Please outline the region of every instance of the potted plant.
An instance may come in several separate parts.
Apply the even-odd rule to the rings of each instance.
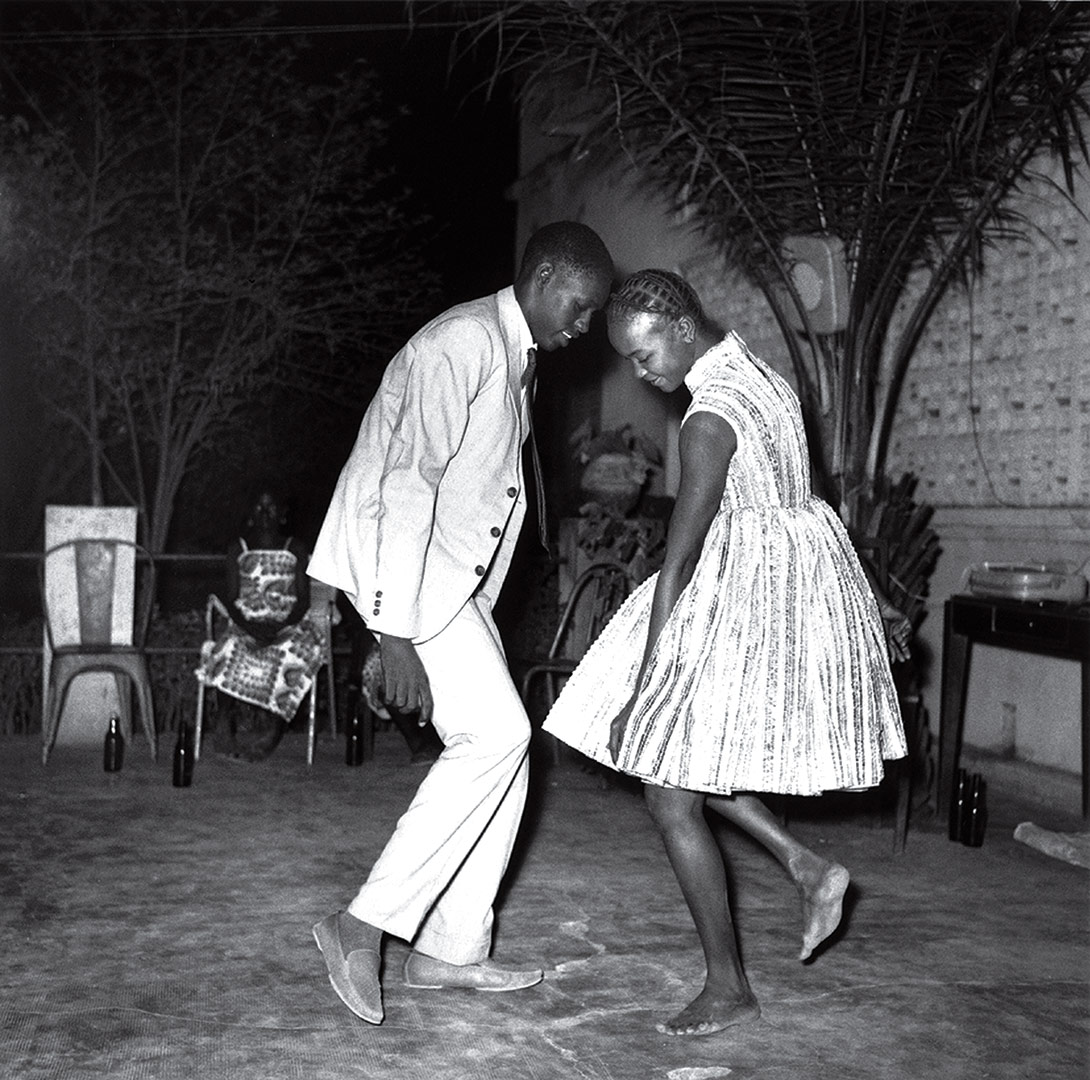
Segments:
[[[580,506],[576,541],[579,549],[590,562],[609,561],[625,566],[634,581],[641,580],[660,565],[665,535],[665,524],[662,519],[634,514],[650,475],[662,467],[662,454],[654,442],[626,425],[596,434],[588,420],[578,427],[570,439],[576,461],[582,468],[579,483],[580,494],[587,498]]]
[[[648,478],[662,465],[662,456],[657,446],[645,436],[634,431],[629,425],[595,434],[589,421],[585,421],[573,433],[570,440],[577,463],[583,467],[579,483],[580,491],[600,507],[622,518],[634,510]]]

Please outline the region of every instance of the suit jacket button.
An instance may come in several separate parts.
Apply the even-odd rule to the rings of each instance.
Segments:
[[[477,576],[483,576],[485,572],[485,567],[482,565],[477,565],[475,568],[475,572]]]
[[[501,536],[502,530],[498,527],[495,526],[491,528],[490,533],[492,537],[497,538]]]
[[[512,498],[516,496],[517,490],[513,485],[507,489],[507,495]]]

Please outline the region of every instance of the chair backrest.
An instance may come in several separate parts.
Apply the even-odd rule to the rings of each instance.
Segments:
[[[40,565],[40,580],[43,616],[50,646],[75,644],[97,647],[119,644],[143,646],[154,601],[155,583],[155,563],[149,552],[139,544],[120,538],[96,538],[92,539],[70,539],[47,549]],[[46,568],[52,563],[58,570],[51,588]],[[126,602],[126,591],[131,589],[131,600]],[[69,569],[65,572],[61,569],[66,562]]]
[[[550,659],[565,658],[580,659],[627,596],[632,584],[627,571],[616,563],[599,562],[591,565],[581,573],[574,583],[563,609],[548,655]]]

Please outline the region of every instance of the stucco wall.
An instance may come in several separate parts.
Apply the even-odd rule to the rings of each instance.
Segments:
[[[985,277],[971,295],[950,292],[934,315],[918,347],[900,399],[891,451],[892,462],[921,475],[920,496],[937,506],[982,506],[1006,508],[1090,507],[1090,239],[1090,225],[1058,193],[1039,182],[1013,205],[1032,223],[1028,238],[987,253]],[[1075,193],[1077,204],[1090,209],[1090,187],[1081,177]],[[1090,556],[1089,532],[1084,556]]]

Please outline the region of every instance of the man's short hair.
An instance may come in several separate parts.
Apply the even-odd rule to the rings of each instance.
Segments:
[[[613,271],[612,260],[604,243],[595,231],[585,224],[572,221],[557,221],[541,227],[533,233],[526,244],[519,272],[519,278],[532,272],[535,267],[547,261],[581,275],[602,275],[608,280],[612,279]]]

